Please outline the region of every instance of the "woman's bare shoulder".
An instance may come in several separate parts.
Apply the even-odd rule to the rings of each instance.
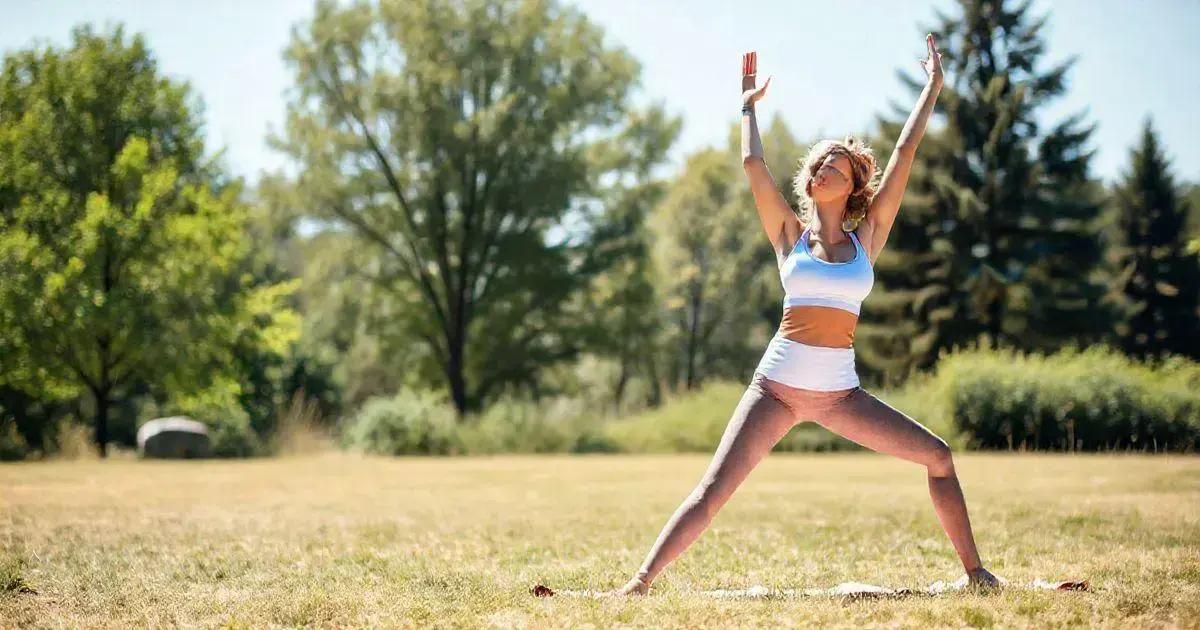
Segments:
[[[874,226],[868,221],[860,221],[854,232],[862,246],[867,252],[873,265],[877,257],[877,252],[874,246],[874,236],[875,238]]]

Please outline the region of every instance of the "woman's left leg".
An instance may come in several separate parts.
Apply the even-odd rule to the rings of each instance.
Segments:
[[[920,423],[889,405],[861,387],[857,387],[852,392],[821,411],[812,420],[833,432],[872,450],[892,455],[927,466],[930,493],[940,524],[946,532],[968,573],[982,566],[974,540],[963,493],[957,477],[950,448],[946,442]]]

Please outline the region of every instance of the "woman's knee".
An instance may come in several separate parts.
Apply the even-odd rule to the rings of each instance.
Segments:
[[[931,447],[928,456],[928,460],[926,464],[930,475],[936,477],[948,477],[954,475],[954,470],[952,449],[944,439],[940,438],[936,438]]]

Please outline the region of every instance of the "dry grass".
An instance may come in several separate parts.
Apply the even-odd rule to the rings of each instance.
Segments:
[[[537,583],[574,590],[619,586],[638,566],[666,519],[700,476],[709,456],[512,456],[456,458],[372,458],[326,453],[244,461],[65,461],[0,465],[0,625],[45,627],[216,626],[499,626],[503,627],[954,626],[1193,626],[1200,617],[1200,461],[1193,457],[961,454],[955,456],[982,552],[991,570],[1012,580],[1087,578],[1095,592],[1025,591],[847,603],[832,599],[716,600],[699,592],[761,584],[775,588],[827,587],[845,581],[917,587],[958,577],[962,569],[935,520],[921,468],[871,453],[804,455],[774,453],[755,471],[698,542],[660,577],[649,597],[627,601],[532,597],[528,588]]]

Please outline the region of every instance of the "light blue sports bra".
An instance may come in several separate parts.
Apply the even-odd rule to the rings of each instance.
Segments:
[[[805,305],[828,306],[843,309],[858,315],[863,301],[870,292],[874,283],[874,271],[866,250],[861,244],[855,232],[848,232],[855,246],[856,254],[850,261],[834,263],[817,258],[809,249],[808,240],[810,228],[806,227],[794,248],[788,255],[780,269],[780,275],[785,294],[783,307]]]

